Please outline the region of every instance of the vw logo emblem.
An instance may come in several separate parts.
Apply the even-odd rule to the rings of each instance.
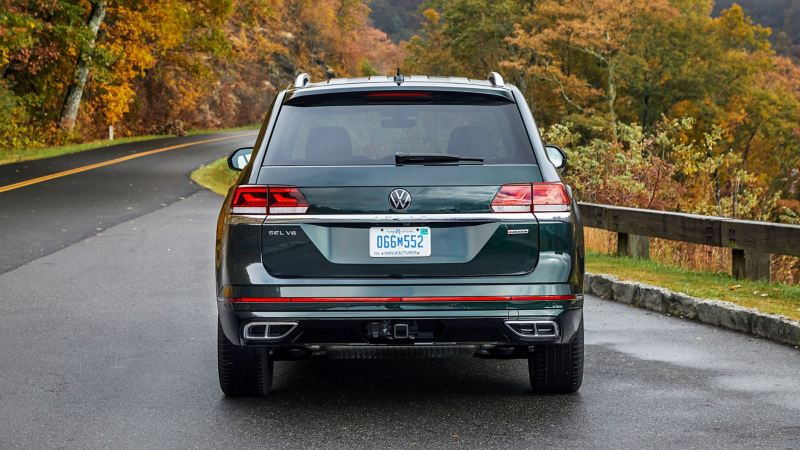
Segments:
[[[412,198],[409,192],[403,189],[395,189],[390,193],[389,198],[389,205],[391,209],[397,212],[401,212],[407,209],[411,204]]]

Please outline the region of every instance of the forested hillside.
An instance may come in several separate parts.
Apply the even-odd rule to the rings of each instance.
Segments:
[[[715,0],[714,15],[719,15],[721,11],[730,8],[734,3],[742,6],[745,11],[754,21],[760,25],[771,28],[772,32],[771,40],[777,52],[800,60],[800,0]],[[370,4],[372,11],[370,16],[376,27],[387,33],[396,42],[406,40],[418,32],[421,23],[418,11],[426,2],[426,0],[372,0]]]
[[[408,39],[419,31],[422,19],[419,10],[423,0],[371,0],[369,4],[371,10],[370,17],[376,27],[389,35],[393,41],[398,43]]]
[[[779,53],[793,57],[796,61],[800,59],[800,0],[716,0],[715,13],[731,7],[734,3],[741,5],[745,11],[758,24],[771,28],[772,32],[771,41]]]
[[[309,71],[315,79],[356,74],[386,73],[401,60],[399,48],[370,23],[368,6],[360,0],[314,0],[312,8],[306,0],[60,0],[34,1],[0,0],[0,148],[29,147],[102,136],[109,125],[115,126],[118,135],[171,132],[190,127],[216,127],[253,123],[261,119],[275,90],[291,81],[299,70]]]

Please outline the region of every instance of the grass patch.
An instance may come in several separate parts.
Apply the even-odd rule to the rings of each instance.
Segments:
[[[112,141],[104,140],[100,140],[83,143],[38,148],[18,149],[0,149],[0,165],[8,164],[18,162],[35,160],[59,156],[121,144],[152,140],[161,138],[174,137],[170,135],[143,135],[145,136],[122,137]],[[257,129],[259,125],[250,125],[241,127],[221,129],[202,129],[192,130],[187,133],[188,136],[216,133],[242,131]]]
[[[211,128],[207,129],[197,129],[191,130],[186,133],[187,136],[192,136],[196,135],[217,133],[226,132],[246,131],[253,130],[258,130],[261,124],[250,124],[245,126],[229,128],[219,129],[215,129]]]
[[[225,196],[228,190],[238,177],[239,173],[230,169],[227,164],[227,158],[221,158],[207,165],[200,167],[192,172],[191,179],[200,185],[220,195]]]
[[[144,141],[168,137],[167,135],[148,135],[144,136],[126,137],[113,140],[115,141],[101,140],[77,144],[72,144],[60,146],[24,149],[6,149],[0,150],[0,165],[8,164],[18,162],[35,160],[70,154],[115,145],[127,143]]]
[[[733,279],[729,274],[689,270],[652,261],[618,257],[605,254],[589,252],[586,259],[586,271],[593,273],[612,275],[622,280],[637,281],[684,293],[694,297],[727,301],[768,313],[783,315],[796,320],[800,320],[800,286],[792,286],[778,283],[760,282]]]

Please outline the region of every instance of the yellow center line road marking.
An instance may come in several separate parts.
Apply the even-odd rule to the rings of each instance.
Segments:
[[[175,150],[192,146],[234,139],[250,136],[254,136],[256,134],[241,134],[239,135],[231,136],[195,141],[151,150],[132,154],[125,156],[93,164],[83,166],[39,177],[4,186],[0,186],[0,193],[5,192],[43,182],[111,165],[138,158],[168,151]]]

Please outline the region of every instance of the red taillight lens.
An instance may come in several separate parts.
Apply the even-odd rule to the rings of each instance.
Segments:
[[[530,184],[512,184],[502,186],[495,196],[492,202],[491,207],[494,212],[530,212],[532,204],[532,190]]]
[[[231,208],[231,213],[236,214],[245,214],[264,215],[267,211],[267,186],[245,185],[237,187],[234,193]]]
[[[269,214],[302,214],[306,212],[309,206],[305,198],[299,189],[295,187],[288,187],[270,186],[268,190],[268,210]]]
[[[570,199],[565,186],[561,183],[540,182],[531,184],[513,184],[503,185],[493,199],[491,207],[494,212],[508,213],[515,212],[568,212],[570,207]]]
[[[308,203],[299,189],[295,187],[250,185],[243,185],[237,187],[234,193],[231,208],[231,214],[238,214],[263,215],[270,214],[304,214],[308,209]]]
[[[570,210],[570,199],[565,186],[561,183],[533,183],[533,212],[566,212]]]

